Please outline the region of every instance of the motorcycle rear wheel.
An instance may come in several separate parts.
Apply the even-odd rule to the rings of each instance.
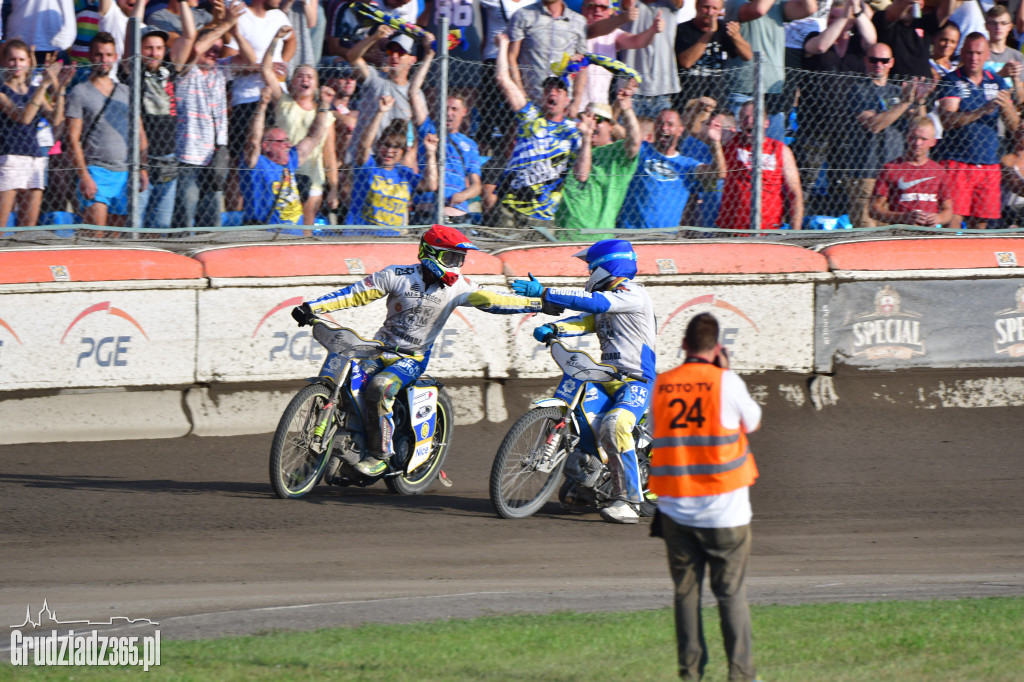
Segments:
[[[451,443],[454,421],[454,411],[450,398],[445,391],[439,389],[438,394],[435,433],[429,458],[412,471],[402,473],[396,476],[386,478],[385,483],[390,491],[403,495],[415,495],[426,491],[437,479],[447,455]],[[404,428],[408,428],[407,421]]]
[[[507,519],[527,518],[542,508],[558,485],[567,456],[565,452],[565,430],[555,435],[556,441],[553,453],[560,460],[550,471],[544,472],[537,466],[543,464],[541,453],[547,446],[547,439],[555,425],[564,419],[563,410],[557,407],[533,409],[519,418],[502,441],[492,466],[489,488],[490,498],[498,515]]]
[[[327,447],[323,453],[316,453],[310,447],[316,437],[314,432],[319,414],[330,398],[330,390],[324,384],[312,384],[303,388],[290,402],[281,417],[272,442],[269,469],[270,480],[276,495],[283,499],[294,499],[306,495],[321,479],[331,448]]]

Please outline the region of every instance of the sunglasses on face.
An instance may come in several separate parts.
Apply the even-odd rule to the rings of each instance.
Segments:
[[[585,5],[584,9],[597,10],[607,10],[611,9],[609,5],[603,5],[589,4]]]
[[[867,57],[867,60],[872,64],[885,64],[890,62],[893,58],[871,57]]]
[[[264,140],[266,143],[283,144],[291,144],[287,138],[279,138],[281,139],[274,138]]]

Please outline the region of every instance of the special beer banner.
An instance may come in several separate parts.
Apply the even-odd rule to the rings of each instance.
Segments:
[[[836,364],[872,369],[898,369],[914,367],[946,368],[1024,366],[1024,281],[1017,279],[998,280],[960,280],[845,282],[835,286],[820,283],[816,288],[815,345],[815,371],[831,371]]]

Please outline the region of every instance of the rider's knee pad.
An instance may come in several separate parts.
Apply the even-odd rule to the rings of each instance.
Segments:
[[[402,383],[399,378],[387,372],[382,372],[373,377],[369,385],[367,392],[367,397],[370,403],[377,405],[379,414],[391,414],[393,403],[401,387]]]
[[[606,413],[602,421],[599,433],[600,444],[606,452],[617,454],[634,448],[634,443],[632,432],[636,424],[636,416],[627,409],[615,408]]]

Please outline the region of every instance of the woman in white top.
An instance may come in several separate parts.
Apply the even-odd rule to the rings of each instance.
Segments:
[[[294,71],[286,93],[281,87],[274,65],[274,52],[277,42],[284,39],[293,30],[289,27],[281,27],[274,37],[264,56],[262,63],[263,80],[270,87],[276,125],[284,130],[292,144],[296,144],[307,136],[318,112],[317,94],[319,90],[319,81],[316,69],[309,65],[302,65]],[[338,168],[334,126],[331,126],[314,152],[299,168],[297,173],[303,204],[303,224],[312,226],[323,201],[326,188],[326,205],[332,210],[338,207]]]
[[[958,68],[958,62],[954,57],[960,38],[960,30],[954,22],[948,21],[933,38],[932,53],[930,63],[936,81]]]

